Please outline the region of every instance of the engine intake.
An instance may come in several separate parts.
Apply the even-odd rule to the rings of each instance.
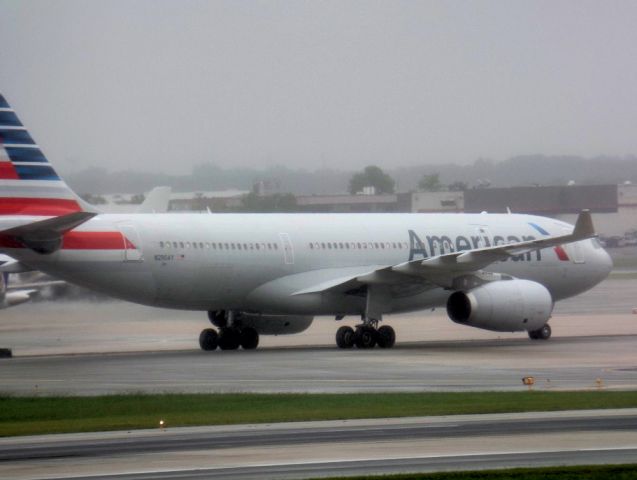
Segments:
[[[548,290],[541,284],[527,280],[515,279],[491,282],[467,291],[457,291],[450,295],[447,302],[447,312],[452,321],[457,323],[493,331],[527,331],[536,330],[544,326],[549,319],[553,308],[553,300]]]

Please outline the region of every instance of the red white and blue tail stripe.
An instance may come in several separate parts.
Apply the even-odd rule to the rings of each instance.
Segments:
[[[0,93],[0,216],[13,215],[57,216],[79,211],[86,210],[85,205],[58,175],[4,97]]]

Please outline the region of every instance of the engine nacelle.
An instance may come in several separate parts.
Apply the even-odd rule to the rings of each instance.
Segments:
[[[449,298],[447,304],[447,313],[452,320],[457,323],[493,331],[530,331],[539,329],[546,324],[550,317],[553,306],[553,300],[548,290],[541,284],[527,280],[514,279],[490,282],[465,292],[461,291],[454,292]]]
[[[313,320],[314,316],[290,315],[265,315],[245,313],[241,312],[235,316],[234,321],[235,325],[254,328],[259,334],[266,335],[276,335],[293,334],[302,332],[309,328]]]

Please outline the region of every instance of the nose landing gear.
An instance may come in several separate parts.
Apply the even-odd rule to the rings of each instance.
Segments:
[[[528,331],[529,338],[533,340],[547,340],[551,337],[552,331],[550,325],[546,324],[538,330]]]

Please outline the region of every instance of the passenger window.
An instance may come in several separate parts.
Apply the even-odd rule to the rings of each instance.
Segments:
[[[173,247],[176,248],[177,248],[178,245],[177,242],[173,242]]]
[[[182,248],[183,250],[184,246],[184,242],[179,242],[180,248]]]
[[[339,244],[339,248],[342,249],[344,248],[343,244],[341,241]]]
[[[274,250],[278,250],[278,246],[275,242],[273,245]]]
[[[325,243],[321,243],[321,248],[324,249],[326,248]]]
[[[242,249],[242,245],[240,244],[241,243],[237,244],[237,249],[240,250]],[[233,247],[234,249],[234,245],[233,243]]]
[[[256,243],[255,245],[257,251],[258,249],[259,251],[260,247],[259,243]]]
[[[193,242],[193,248],[197,249],[197,242]]]
[[[312,243],[310,241],[309,246],[309,248],[313,250],[313,248],[314,248]]]

